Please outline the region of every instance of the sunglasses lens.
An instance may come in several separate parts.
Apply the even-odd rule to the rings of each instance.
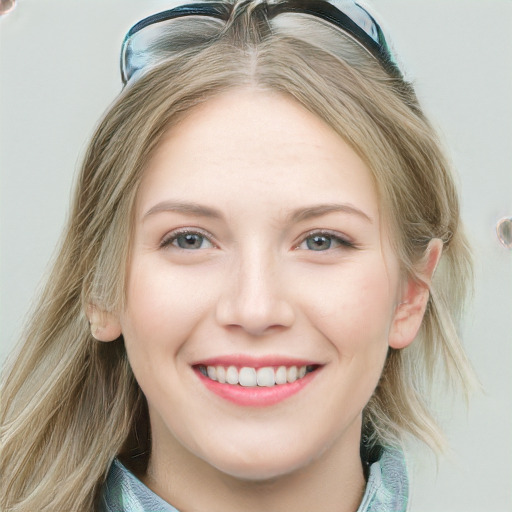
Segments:
[[[140,73],[155,66],[181,51],[207,43],[217,36],[224,23],[221,19],[214,18],[209,15],[174,17],[148,25],[133,33],[129,33],[123,44],[121,56],[121,70],[124,83],[128,82],[131,78]]]
[[[178,52],[207,42],[218,35],[229,16],[230,12],[226,10],[228,4],[199,3],[183,5],[171,10],[156,14],[138,22],[128,33],[123,43],[121,55],[121,72],[124,84],[143,71],[151,68]],[[320,18],[345,31],[367,50],[371,52],[392,74],[400,74],[392,54],[387,44],[381,29],[367,11],[352,0],[293,0],[294,1],[264,4],[269,19],[284,13],[302,13]],[[188,31],[187,22],[192,22]],[[198,27],[198,19],[203,21]]]
[[[329,3],[334,6],[340,11],[345,14],[350,18],[372,39],[378,44],[383,43],[380,39],[380,32],[377,28],[376,23],[366,10],[351,0],[330,0]]]

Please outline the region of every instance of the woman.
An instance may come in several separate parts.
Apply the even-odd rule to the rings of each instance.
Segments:
[[[406,510],[408,481],[401,446],[410,434],[441,450],[443,439],[427,407],[426,393],[439,368],[464,387],[472,376],[456,335],[456,324],[471,272],[470,258],[460,224],[457,194],[435,135],[418,106],[413,90],[400,73],[377,23],[354,2],[295,1],[279,3],[248,2],[188,5],[143,20],[129,31],[122,50],[122,73],[126,86],[101,123],[86,154],[62,248],[21,350],[6,376],[2,392],[2,510],[308,510],[365,511]]]

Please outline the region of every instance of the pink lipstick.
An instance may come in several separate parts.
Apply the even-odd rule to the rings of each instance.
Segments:
[[[204,386],[210,391],[225,399],[238,405],[260,407],[274,405],[294,395],[306,387],[316,376],[322,365],[309,361],[292,358],[274,357],[257,358],[240,355],[231,355],[231,356],[212,358],[198,362],[192,365],[196,374]]]

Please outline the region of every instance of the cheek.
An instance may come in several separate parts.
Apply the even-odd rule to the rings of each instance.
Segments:
[[[311,322],[334,344],[342,347],[346,356],[372,344],[387,345],[389,331],[393,318],[395,292],[392,281],[382,260],[362,259],[340,267],[334,271],[328,268],[320,269],[322,275],[305,274],[300,289],[311,291],[307,295],[301,294],[303,309],[308,315]]]
[[[157,361],[162,358],[175,356],[204,316],[208,314],[214,301],[211,292],[213,283],[204,283],[200,276],[190,268],[181,269],[177,273],[166,261],[162,262],[157,258],[147,258],[148,261],[140,264],[134,262],[128,285],[127,306],[121,317],[122,329],[128,353],[133,355],[132,359],[140,356]],[[131,363],[137,365],[137,360]]]

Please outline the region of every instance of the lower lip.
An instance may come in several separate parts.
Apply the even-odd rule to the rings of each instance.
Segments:
[[[307,386],[315,377],[320,370],[319,368],[292,383],[290,383],[268,387],[246,387],[239,385],[224,384],[210,379],[202,374],[199,370],[195,368],[195,372],[201,381],[208,389],[222,398],[238,405],[244,406],[261,407],[270,406],[279,403],[296,394]]]

